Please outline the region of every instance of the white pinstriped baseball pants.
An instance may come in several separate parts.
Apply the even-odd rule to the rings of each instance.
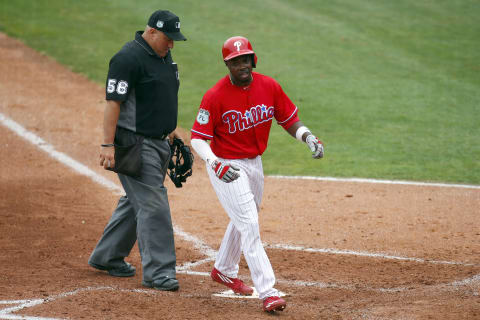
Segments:
[[[222,273],[230,277],[237,277],[241,255],[243,253],[251,273],[251,277],[260,299],[272,296],[278,295],[278,291],[274,289],[275,277],[271,264],[261,242],[258,218],[258,213],[263,193],[264,179],[261,156],[251,159],[226,160],[219,158],[220,161],[234,165],[240,169],[240,177],[234,182],[226,183],[217,178],[212,170],[207,164],[207,171],[211,182],[220,202],[231,220],[227,228],[216,259],[215,266]]]

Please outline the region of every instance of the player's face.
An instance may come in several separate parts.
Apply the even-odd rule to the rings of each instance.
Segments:
[[[252,59],[251,55],[242,55],[225,62],[230,72],[232,81],[236,85],[245,86],[251,83],[252,77]]]
[[[157,30],[152,28],[154,32],[153,31],[152,38],[152,43],[150,43],[151,46],[154,51],[161,57],[165,57],[170,49],[173,49],[174,45],[174,41],[166,36],[163,32]]]

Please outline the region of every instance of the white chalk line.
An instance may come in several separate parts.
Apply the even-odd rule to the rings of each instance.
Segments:
[[[78,173],[88,177],[108,189],[118,193],[122,193],[122,189],[118,185],[98,174],[86,166],[63,153],[56,150],[55,148],[33,133],[27,130],[22,126],[13,120],[0,113],[0,122],[6,127],[18,135],[39,148],[56,160],[72,169]]]
[[[0,301],[0,304],[14,304],[14,307],[5,308],[0,310],[0,319],[13,319],[36,320],[57,320],[54,318],[32,317],[27,316],[15,315],[11,314],[12,312],[16,312],[20,310],[38,305],[43,303],[45,301],[42,299],[35,299],[31,300],[24,300]]]
[[[0,319],[12,319],[35,320],[61,320],[57,318],[50,318],[19,315],[17,314],[12,314],[13,312],[17,312],[21,310],[39,305],[45,303],[52,302],[65,297],[77,295],[78,293],[90,291],[97,291],[108,290],[124,292],[146,293],[151,294],[156,292],[151,290],[131,289],[121,289],[113,287],[104,286],[100,287],[91,287],[81,288],[71,291],[63,293],[57,295],[53,295],[43,299],[21,300],[4,300],[0,301],[0,305],[3,304],[10,304],[15,306],[6,308],[0,310]]]
[[[476,266],[478,264],[453,261],[441,261],[425,259],[408,257],[396,256],[391,255],[382,253],[372,253],[363,251],[341,250],[336,249],[332,248],[312,248],[300,246],[296,246],[281,244],[267,244],[266,248],[278,249],[292,251],[312,252],[329,254],[344,255],[351,255],[360,257],[379,258],[389,260],[393,260],[408,261],[420,263],[439,264],[453,265],[472,266]]]
[[[122,188],[113,182],[105,178],[81,163],[63,153],[58,151],[51,145],[13,120],[0,113],[0,123],[21,137],[39,148],[58,161],[64,164],[78,173],[86,176],[103,186],[119,194],[123,194]],[[193,275],[209,276],[209,273],[191,271],[190,268],[215,260],[216,251],[211,248],[196,237],[185,232],[178,226],[174,226],[175,233],[187,241],[193,243],[194,247],[208,258],[190,263],[186,263],[177,267],[178,272]],[[337,254],[346,254],[378,258],[404,260],[427,263],[439,263],[448,264],[471,265],[459,262],[435,261],[415,258],[398,257],[382,254],[350,251],[348,250],[324,249],[306,248],[295,246],[281,245],[269,245],[272,248],[310,252],[319,252]],[[10,314],[13,312],[49,301],[53,301],[51,297],[46,299],[0,301],[0,304],[19,304],[13,307],[0,310],[0,319],[52,320],[58,320],[54,318],[30,317]],[[399,184],[408,184],[457,187],[467,187],[480,188],[479,186],[452,185],[404,182],[362,179],[346,179],[311,177],[297,177],[271,176],[275,178],[310,179],[317,180],[344,181],[386,183]],[[338,285],[330,283],[278,280],[279,283],[297,286],[313,286],[325,288],[358,289],[358,286],[350,286]],[[478,282],[479,275],[472,278],[454,282],[458,285],[474,282]],[[381,288],[376,290],[386,292],[404,290],[401,288]],[[59,297],[75,294],[83,290],[93,290],[88,288],[84,288],[60,295]],[[116,288],[105,287],[103,289],[114,290]],[[144,292],[144,290],[134,290],[131,292]],[[103,288],[94,288],[94,290],[100,290]]]
[[[325,181],[344,182],[369,183],[378,184],[408,185],[413,186],[418,186],[441,187],[459,188],[476,189],[480,189],[479,185],[458,184],[438,183],[419,182],[413,181],[387,180],[374,179],[358,178],[346,178],[326,177],[304,176],[294,176],[272,175],[267,176],[269,177],[279,179],[290,179],[313,180]]]

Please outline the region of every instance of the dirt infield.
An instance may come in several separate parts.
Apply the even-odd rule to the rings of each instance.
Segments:
[[[480,319],[480,188],[403,185],[266,178],[264,199],[260,216],[261,233],[278,280],[277,288],[287,294],[287,309],[273,316],[262,312],[259,299],[237,299],[214,296],[225,289],[209,280],[208,274],[227,223],[226,215],[221,208],[209,183],[201,160],[197,157],[193,176],[183,188],[177,189],[167,180],[176,236],[178,278],[181,286],[179,292],[158,292],[141,286],[141,266],[137,247],[128,259],[139,270],[135,277],[123,279],[113,278],[88,266],[87,260],[115,206],[120,188],[115,174],[102,170],[97,161],[102,128],[104,89],[96,84],[0,33],[0,248],[0,319],[267,319],[271,318],[292,319]],[[240,275],[251,286],[248,270],[243,259]]]

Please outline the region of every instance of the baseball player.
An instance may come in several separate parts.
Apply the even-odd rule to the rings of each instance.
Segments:
[[[272,267],[261,242],[258,219],[258,215],[264,187],[264,177],[261,156],[266,149],[270,130],[273,119],[295,138],[306,143],[312,152],[314,159],[322,158],[324,152],[323,145],[298,118],[298,110],[275,80],[267,76],[251,71],[256,67],[257,57],[249,40],[244,37],[237,36],[227,39],[223,45],[222,52],[229,74],[221,79],[203,96],[198,113],[191,132],[191,145],[201,158],[205,161],[209,178],[218,198],[229,217],[230,221],[221,244],[211,276],[213,280],[229,287],[237,294],[252,295],[253,289],[247,286],[237,277],[240,258],[243,253],[251,273],[251,277],[259,296],[263,301],[263,310],[269,312],[282,311],[287,305],[274,287],[275,277]]]

